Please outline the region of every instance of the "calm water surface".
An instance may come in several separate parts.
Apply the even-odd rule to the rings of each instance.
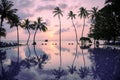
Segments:
[[[78,45],[75,45],[74,42],[67,41],[63,41],[62,43],[61,54],[59,52],[59,47],[58,42],[47,42],[47,43],[38,41],[36,46],[30,45],[21,46],[17,47],[5,48],[0,49],[0,80],[120,80],[120,50],[116,49],[113,49],[109,47],[101,46],[99,48],[95,48],[92,46],[82,47]]]

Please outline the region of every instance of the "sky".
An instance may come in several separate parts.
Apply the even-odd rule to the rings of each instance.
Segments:
[[[105,0],[10,0],[14,2],[14,8],[17,8],[18,10],[17,15],[22,19],[20,20],[29,19],[33,22],[33,21],[37,20],[38,17],[42,17],[43,18],[43,22],[46,22],[48,30],[46,32],[42,32],[38,31],[36,38],[36,40],[46,40],[44,39],[53,40],[59,40],[59,33],[58,35],[59,28],[59,24],[58,17],[53,17],[53,12],[54,8],[58,6],[63,12],[63,17],[61,17],[62,27],[62,40],[75,40],[75,36],[74,29],[73,27],[70,19],[68,19],[68,14],[71,10],[77,15],[78,15],[79,8],[82,6],[86,8],[87,10],[91,10],[92,7],[98,7],[100,10],[104,5]],[[4,26],[7,30],[7,34],[6,38],[2,38],[5,40],[16,40],[16,28],[14,28],[10,29],[8,24],[7,26],[5,21],[4,23]],[[78,37],[79,39],[81,36],[82,27],[83,23],[83,20],[76,16],[76,20],[75,18],[74,22],[77,29]],[[23,28],[19,28],[20,36],[20,40],[27,40],[28,35],[27,31],[22,29]],[[84,32],[84,36],[88,36],[87,35],[89,31],[90,25],[90,19],[86,19],[86,23]],[[31,30],[31,38],[29,39],[33,40],[33,37],[34,31]]]

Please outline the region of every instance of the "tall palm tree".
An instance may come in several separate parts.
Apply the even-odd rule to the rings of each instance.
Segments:
[[[87,10],[85,9],[87,8],[82,7],[80,9],[79,7],[79,12],[78,16],[81,18],[83,18],[83,27],[81,37],[82,39],[83,36],[85,24],[85,20],[88,16],[89,14]],[[83,44],[82,43],[82,45],[83,45]]]
[[[27,30],[29,35],[27,41],[26,45],[27,44],[28,45],[31,33],[30,35],[30,30],[32,27],[32,23],[31,25],[29,19],[27,19],[25,20],[24,21],[21,25],[21,27]]]
[[[19,28],[18,28],[20,24],[20,18],[15,14],[11,16],[11,21],[10,19],[8,23],[10,23],[10,28],[16,27],[17,31],[17,42],[19,46]]]
[[[18,57],[17,60],[18,58],[17,63],[19,66],[19,28],[18,28],[20,24],[20,17],[19,19],[18,15],[15,14],[11,16],[9,22],[7,23],[10,23],[10,28],[16,27],[17,31],[17,39],[18,51]]]
[[[75,32],[76,38],[76,42],[78,45],[78,41],[77,30],[74,23],[73,19],[77,18],[75,16],[77,15],[72,12],[74,11],[70,11],[68,15],[69,17],[67,18],[70,18],[72,22]]]
[[[90,15],[92,23],[92,25],[91,29],[95,27],[94,25],[96,24],[97,17],[101,15],[99,15],[98,7],[93,7],[91,11],[90,9]],[[95,38],[94,40],[94,45],[95,43]]]
[[[63,15],[62,11],[63,12],[59,7],[55,7],[53,13],[55,18],[55,16],[58,16],[59,22],[59,27],[60,25],[59,32],[59,45],[60,57],[60,66],[62,61],[61,62],[62,58],[61,60],[61,16],[63,16]]]
[[[2,28],[4,20],[5,19],[9,20],[11,15],[15,14],[17,10],[18,9],[13,9],[14,4],[13,3],[12,1],[6,0],[0,0],[0,13],[1,17],[0,28]],[[0,40],[1,42],[1,38],[0,36]],[[1,34],[1,29],[0,32]]]
[[[38,31],[38,29],[41,31],[45,32],[47,30],[46,23],[44,22],[42,22],[42,17],[40,17],[37,19],[38,20],[34,22],[35,30],[33,41],[33,45],[36,45],[35,39],[37,31]]]

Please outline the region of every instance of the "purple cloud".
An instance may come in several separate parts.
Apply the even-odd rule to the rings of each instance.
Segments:
[[[65,32],[69,31],[71,29],[69,28],[62,28],[61,31],[62,33]],[[55,34],[59,34],[59,30],[54,33]]]

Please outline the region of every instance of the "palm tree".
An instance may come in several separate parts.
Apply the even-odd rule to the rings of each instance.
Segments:
[[[63,16],[62,12],[63,12],[59,7],[55,7],[53,13],[54,13],[54,17],[57,16],[58,16],[59,22],[59,27],[60,25],[59,32],[59,45],[60,57],[60,66],[62,61],[61,60],[61,17],[59,16]]]
[[[78,45],[78,39],[77,34],[77,30],[73,21],[73,19],[75,19],[76,14],[73,13],[73,11],[70,11],[68,15],[69,17],[67,18],[70,18],[72,22],[75,32],[76,38],[76,42]]]
[[[33,45],[36,45],[35,39],[37,31],[38,31],[38,29],[41,31],[45,32],[47,30],[46,23],[44,22],[42,22],[42,17],[40,17],[37,19],[38,20],[34,22],[35,30],[33,41]]]
[[[20,25],[20,18],[15,14],[11,16],[11,20],[9,20],[10,26],[10,28],[16,27],[17,31],[17,42],[19,46],[19,30],[18,26]]]
[[[2,28],[4,20],[5,19],[9,20],[11,15],[15,14],[17,10],[18,9],[13,9],[12,7],[14,6],[12,1],[4,0],[0,0],[0,13],[1,17],[0,28]],[[0,36],[0,40],[1,42],[1,38]],[[0,32],[1,34],[1,29]]]
[[[94,25],[96,24],[96,20],[99,15],[98,8],[99,7],[93,7],[91,11],[90,9],[90,15],[92,23],[92,27],[94,28],[95,26]],[[94,40],[94,45],[95,43],[95,38]]]
[[[21,27],[27,30],[29,35],[27,41],[26,45],[27,44],[28,45],[30,37],[30,30],[32,27],[32,23],[31,25],[29,19],[28,19],[24,20],[24,21],[21,25]]]
[[[79,7],[79,12],[78,16],[81,18],[83,18],[83,27],[81,37],[82,39],[83,35],[85,24],[85,20],[88,16],[89,14],[87,10],[85,9],[87,8],[82,7],[80,9]],[[83,43],[82,44],[83,46]]]
[[[93,7],[91,11],[90,9],[90,15],[92,23],[95,24],[96,19],[98,15],[98,7]]]

